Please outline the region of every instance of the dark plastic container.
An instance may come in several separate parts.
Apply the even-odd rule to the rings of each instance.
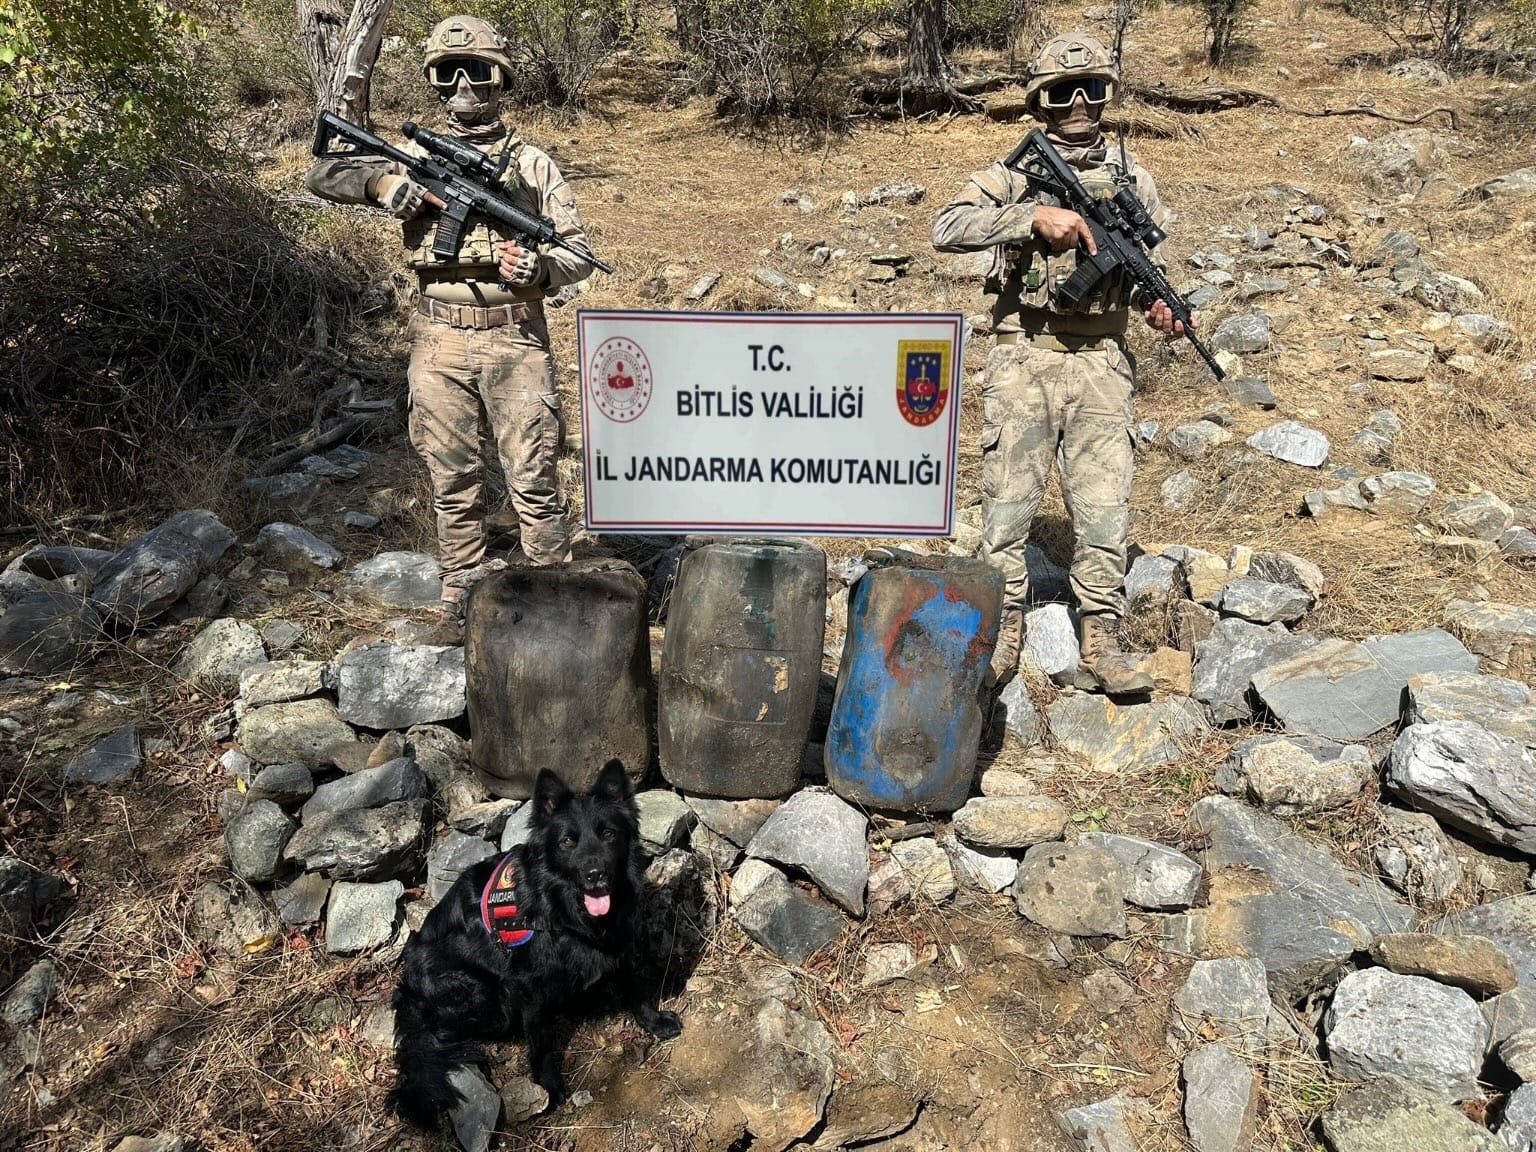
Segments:
[[[648,728],[652,687],[645,581],[629,563],[608,559],[509,569],[483,580],[469,595],[465,625],[468,710],[474,765],[483,783],[498,797],[529,798],[539,771],[548,767],[575,790],[589,790],[606,760],[618,757],[636,783],[645,776],[651,754]]]
[[[979,697],[999,628],[1003,587],[1001,570],[975,559],[915,555],[882,548],[865,556],[871,568],[851,589],[847,631],[825,751],[828,784],[843,798],[866,807],[904,812],[950,812],[962,805],[969,795],[983,722]]]
[[[660,768],[669,783],[688,793],[731,799],[783,797],[800,782],[802,761],[817,698],[826,611],[826,559],[823,551],[808,543],[784,540],[692,538],[679,566],[664,640],[658,711]]]

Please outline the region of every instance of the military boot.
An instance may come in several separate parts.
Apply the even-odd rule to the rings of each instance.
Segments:
[[[1124,652],[1119,645],[1116,618],[1110,615],[1087,615],[1081,619],[1081,664],[1094,678],[1104,692],[1111,694],[1128,694],[1150,692],[1155,682],[1144,656]]]
[[[1003,611],[997,640],[994,649],[987,678],[987,686],[994,686],[1007,682],[1017,669],[1024,638],[1024,612],[1018,608],[1008,608]]]

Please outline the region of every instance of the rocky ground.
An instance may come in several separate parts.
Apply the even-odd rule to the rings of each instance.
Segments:
[[[1498,78],[1445,83],[1431,68],[1346,63],[1371,34],[1339,14],[1263,6],[1263,53],[1242,81],[1283,92],[1287,107],[1459,109],[1457,127],[1244,108],[1135,145],[1178,211],[1169,265],[1200,304],[1229,381],[1201,380],[1188,353],[1143,342],[1131,638],[1158,656],[1152,697],[1114,703],[1079,686],[1059,500],[1042,518],[1026,668],[994,708],[971,800],[956,814],[866,814],[827,791],[818,766],[859,546],[832,542],[822,695],[802,788],[782,804],[684,797],[653,775],[640,803],[664,927],[690,968],[670,1004],[685,1017],[684,1038],[655,1048],[623,1018],[584,1025],[569,1048],[574,1099],[549,1115],[510,1048],[491,1083],[468,1084],[458,1136],[467,1147],[594,1149],[1136,1149],[1529,1150],[1536,1145],[1536,760],[1536,520],[1530,235],[1536,176],[1496,117],[1519,98]],[[120,538],[28,540],[0,578],[0,723],[7,761],[0,824],[0,1147],[148,1150],[436,1147],[385,1116],[392,965],[409,931],[462,868],[518,841],[520,806],[489,798],[469,771],[462,635],[440,618],[420,480],[388,416],[357,439],[256,474],[236,491]],[[861,130],[822,153],[769,152],[722,133],[701,110],[623,106],[609,121],[541,131],[570,171],[603,253],[623,252],[624,276],[594,282],[583,304],[728,308],[978,309],[978,262],[932,254],[925,229],[956,179],[1012,145],[1016,126],[966,121]],[[578,548],[631,560],[649,580],[656,662],[677,553],[668,540],[582,540]],[[1131,59],[1183,86],[1201,82],[1176,14],[1163,12],[1135,36]],[[961,531],[932,550],[969,553],[977,542],[976,399],[966,397]],[[677,178],[641,189],[614,176],[650,158]],[[971,368],[992,345],[983,318],[972,316]],[[574,357],[569,313],[554,312],[558,353]],[[561,466],[570,479],[581,454],[572,427]]]

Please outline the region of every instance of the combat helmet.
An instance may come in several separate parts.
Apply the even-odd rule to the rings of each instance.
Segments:
[[[423,73],[432,82],[432,66],[444,59],[466,57],[483,60],[501,68],[504,84],[513,74],[512,62],[507,52],[504,40],[489,23],[476,17],[458,15],[448,17],[436,25],[428,36],[423,64]]]
[[[1119,70],[1113,55],[1100,41],[1088,34],[1075,32],[1055,37],[1042,47],[1032,64],[1025,90],[1026,107],[1038,114],[1039,94],[1062,79],[1099,79],[1106,83],[1106,98],[1112,97],[1114,87],[1119,81]]]

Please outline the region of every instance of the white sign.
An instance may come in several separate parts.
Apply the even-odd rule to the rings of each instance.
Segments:
[[[964,318],[957,314],[744,314],[582,310],[578,314],[584,454],[585,525],[592,532],[693,533],[770,533],[783,535],[942,536],[952,533]]]

